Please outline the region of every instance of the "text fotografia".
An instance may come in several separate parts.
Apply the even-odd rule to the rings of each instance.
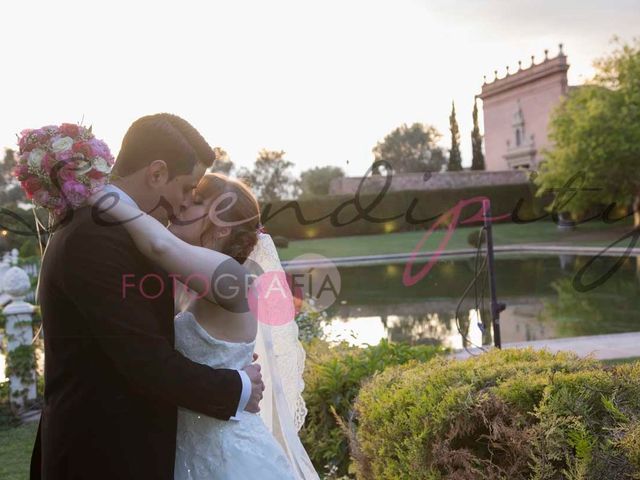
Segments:
[[[123,300],[131,296],[139,296],[147,300],[155,300],[162,296],[169,289],[171,294],[185,294],[191,301],[209,297],[225,309],[239,314],[251,310],[251,300],[262,302],[262,307],[276,308],[283,302],[293,301],[293,298],[312,300],[315,309],[323,310],[330,307],[338,298],[340,289],[339,270],[329,261],[330,266],[319,269],[313,268],[302,271],[285,273],[280,271],[258,272],[248,272],[241,276],[229,272],[219,271],[225,268],[218,268],[211,278],[205,275],[196,273],[185,276],[175,273],[170,273],[165,276],[154,273],[139,275],[132,273],[121,274],[121,296]]]

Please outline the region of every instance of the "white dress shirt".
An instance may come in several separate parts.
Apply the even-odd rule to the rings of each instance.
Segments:
[[[235,416],[230,417],[230,420],[237,420],[239,419],[238,415],[244,410],[250,398],[252,387],[248,374],[243,370],[236,370],[241,378],[242,384],[242,390]],[[133,198],[120,188],[112,184],[108,184],[101,190],[106,193],[116,193],[120,199],[128,204],[139,208],[138,204],[133,199]]]

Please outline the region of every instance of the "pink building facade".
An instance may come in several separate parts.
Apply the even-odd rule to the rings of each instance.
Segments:
[[[567,72],[569,66],[561,44],[559,54],[553,58],[548,58],[545,50],[545,59],[536,65],[532,56],[532,65],[524,69],[520,68],[516,73],[508,74],[500,79],[496,78],[492,83],[484,83],[480,97],[483,103],[485,156],[486,170],[536,169],[543,158],[543,150],[550,145],[547,128],[551,113],[568,91]]]

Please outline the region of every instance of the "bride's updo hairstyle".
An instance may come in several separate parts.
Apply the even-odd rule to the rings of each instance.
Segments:
[[[213,240],[214,249],[233,258],[241,264],[245,262],[258,240],[258,229],[260,225],[260,210],[258,201],[248,186],[240,180],[236,180],[219,173],[208,173],[203,176],[196,189],[195,197],[212,204],[209,218],[200,235],[200,242],[201,246],[210,245]],[[212,218],[214,209],[216,218],[224,222],[233,222],[229,235],[216,239],[214,234],[216,229],[222,226],[215,225]],[[215,202],[221,195],[230,193],[235,195],[235,202],[232,197],[224,199],[215,208]]]

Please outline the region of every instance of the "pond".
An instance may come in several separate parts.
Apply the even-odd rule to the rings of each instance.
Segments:
[[[341,287],[337,301],[327,310],[328,323],[323,327],[328,339],[334,341],[344,340],[354,345],[377,344],[381,339],[416,344],[436,344],[456,349],[468,346],[493,344],[493,338],[488,313],[488,289],[485,289],[485,306],[476,310],[473,289],[467,301],[461,304],[458,324],[455,319],[456,306],[466,286],[474,276],[475,258],[439,260],[426,277],[411,287],[402,286],[404,264],[394,263],[383,265],[339,268]],[[575,274],[592,259],[587,256],[561,255],[542,255],[516,256],[503,254],[496,257],[496,280],[498,300],[508,305],[501,315],[501,330],[503,343],[640,331],[640,290],[639,259],[630,256],[606,282],[587,292],[579,292],[571,285]],[[618,261],[618,257],[603,257],[594,263],[585,279],[585,284],[593,281]],[[4,380],[4,357],[0,352],[0,381]],[[417,272],[423,264],[415,264],[412,271]]]
[[[483,305],[476,309],[473,288],[468,298],[461,306],[458,324],[455,319],[455,312],[460,297],[475,274],[475,258],[440,260],[422,280],[408,288],[402,282],[404,264],[394,264],[340,268],[341,290],[337,302],[327,310],[329,322],[324,326],[324,332],[331,341],[345,340],[354,345],[377,344],[381,339],[416,344],[435,344],[455,348],[493,343],[489,314],[488,286],[485,290],[484,315],[479,315]],[[574,277],[593,257],[564,255],[496,256],[496,288],[499,302],[507,303],[506,310],[501,313],[500,322],[503,343],[640,331],[640,279],[638,258],[628,257],[607,281],[587,292],[579,292],[572,286]],[[618,261],[620,257],[600,257],[593,262],[584,278],[584,283],[589,284],[606,272]],[[412,272],[417,272],[422,265],[415,264]]]

